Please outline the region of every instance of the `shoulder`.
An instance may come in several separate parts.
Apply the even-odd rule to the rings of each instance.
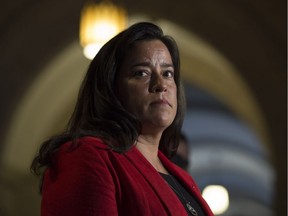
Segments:
[[[95,147],[100,149],[104,149],[108,150],[109,148],[107,144],[100,138],[99,137],[85,136],[86,137],[82,137],[77,140],[76,143],[81,146],[83,145],[87,145]]]
[[[111,159],[110,153],[115,154],[109,148],[101,139],[92,137],[85,137],[78,139],[75,144],[71,141],[64,143],[54,157],[53,166],[47,168],[45,172],[42,190],[42,208],[51,215],[89,215],[93,214],[98,215],[104,214],[103,211],[107,212],[105,215],[114,215],[116,204],[113,203],[113,199],[107,201],[108,198],[113,198],[115,195],[115,185],[118,180]],[[106,208],[103,210],[104,201],[111,202],[111,208]]]
[[[56,155],[55,160],[58,166],[65,165],[69,166],[72,164],[77,165],[90,163],[91,164],[95,164],[109,163],[111,155],[118,154],[112,150],[104,141],[99,138],[95,137],[82,137],[75,142],[69,141],[63,144]]]
[[[60,178],[67,178],[67,176],[73,176],[74,180],[80,178],[79,176],[87,177],[96,176],[104,174],[109,176],[109,170],[113,169],[113,160],[116,156],[117,152],[112,151],[101,139],[93,137],[84,137],[79,139],[74,143],[71,141],[64,143],[56,154],[53,160],[52,166],[48,169],[51,176],[55,174]]]
[[[73,141],[69,141],[63,144],[60,149],[60,152],[63,153],[68,151],[69,152],[79,151],[92,150],[94,149],[96,151],[107,151],[111,150],[109,146],[101,139],[97,137],[86,136],[78,139],[74,142]]]

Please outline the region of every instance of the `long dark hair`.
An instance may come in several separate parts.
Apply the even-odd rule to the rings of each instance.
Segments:
[[[184,114],[185,104],[184,95],[180,79],[180,64],[178,47],[174,40],[169,36],[164,35],[162,29],[152,23],[142,22],[133,25],[117,35],[105,44],[91,62],[85,77],[82,83],[75,109],[64,133],[53,137],[43,143],[38,154],[34,159],[31,166],[31,170],[36,174],[40,174],[40,168],[52,165],[52,159],[54,154],[63,143],[72,140],[74,144],[77,144],[77,139],[84,136],[92,136],[99,137],[112,149],[119,152],[125,152],[134,144],[141,130],[141,122],[125,110],[116,96],[114,89],[118,71],[128,50],[136,41],[157,39],[162,41],[169,50],[174,65],[175,75],[175,81],[177,88],[177,98],[178,104],[176,116],[173,122],[163,133],[161,138],[159,147],[162,152],[169,157],[173,155],[177,150]]]

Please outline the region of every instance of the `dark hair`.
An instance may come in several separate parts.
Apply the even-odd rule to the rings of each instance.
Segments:
[[[119,152],[125,152],[133,145],[141,130],[141,122],[125,110],[118,99],[114,91],[115,83],[118,71],[128,50],[135,42],[145,40],[152,40],[156,39],[160,40],[165,44],[169,51],[174,65],[175,75],[175,82],[177,86],[177,96],[178,104],[176,117],[171,125],[164,131],[160,141],[160,150],[169,157],[174,154],[178,146],[180,133],[184,116],[185,102],[180,77],[180,64],[178,48],[174,40],[169,36],[165,36],[159,27],[151,23],[142,22],[133,25],[117,35],[104,45],[92,61],[89,67],[81,86],[76,106],[73,114],[64,133],[53,137],[43,143],[38,154],[34,159],[31,166],[31,170],[36,174],[40,174],[40,168],[52,165],[52,157],[62,144],[71,139],[77,145],[77,139],[84,136],[92,136],[99,137],[112,149]]]

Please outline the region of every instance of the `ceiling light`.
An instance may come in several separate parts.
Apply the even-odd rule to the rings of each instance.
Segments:
[[[226,188],[220,185],[208,185],[208,186],[204,188],[202,195],[210,207],[212,211],[215,215],[219,215],[223,213],[228,209],[229,205],[229,197],[228,192]]]
[[[80,25],[80,43],[84,50],[84,55],[89,59],[93,59],[99,50],[106,42],[125,28],[127,20],[126,13],[124,9],[115,5],[108,1],[103,2],[98,4],[91,2],[85,4],[81,12]]]

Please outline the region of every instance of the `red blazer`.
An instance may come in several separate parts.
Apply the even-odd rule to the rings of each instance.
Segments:
[[[91,137],[86,137],[79,140],[79,146],[71,151],[71,142],[64,144],[56,155],[53,168],[48,168],[45,173],[43,185],[41,211],[41,216],[92,216],[96,215],[113,216],[119,215],[128,216],[164,216],[169,215],[178,216],[187,215],[186,211],[176,195],[161,176],[138,150],[134,145],[128,152],[121,154],[111,150],[99,139]],[[213,215],[210,209],[202,197],[200,192],[192,178],[183,170],[171,162],[159,151],[159,158],[167,170],[182,183],[191,194],[198,200],[207,216]]]

